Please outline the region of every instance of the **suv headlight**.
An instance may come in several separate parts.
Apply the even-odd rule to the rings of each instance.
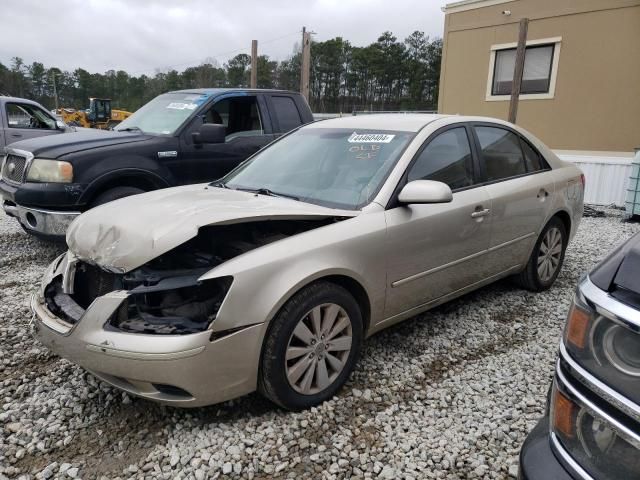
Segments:
[[[640,404],[640,334],[624,325],[599,314],[578,289],[568,316],[564,334],[564,343],[569,354],[574,360],[593,375],[637,404]]]
[[[46,159],[36,159],[31,162],[27,174],[26,181],[31,182],[71,183],[73,179],[73,167],[69,162]]]

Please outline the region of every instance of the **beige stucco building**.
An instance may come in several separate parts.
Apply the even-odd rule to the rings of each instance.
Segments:
[[[640,0],[464,0],[446,5],[443,55],[440,82],[439,111],[443,113],[477,114],[507,119],[520,19],[529,18],[522,89],[516,122],[534,133],[554,149],[561,150],[612,152],[632,152],[635,147],[640,147]]]

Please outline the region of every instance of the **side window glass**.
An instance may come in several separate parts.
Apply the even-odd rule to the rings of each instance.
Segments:
[[[408,181],[419,180],[432,180],[446,183],[453,190],[463,188],[473,184],[473,162],[468,137],[464,126],[448,130],[434,138],[423,150],[408,173]]]
[[[513,133],[507,130],[501,128],[480,126],[475,128],[479,140],[486,173],[488,181],[493,181],[525,174],[527,171],[520,144],[519,138]]]
[[[236,97],[226,98],[217,102],[208,110],[203,119],[203,123],[210,123],[221,124],[226,127],[226,140],[227,142],[235,138],[245,136],[255,136],[264,134],[256,97]]]
[[[9,128],[49,129],[55,129],[55,120],[38,108],[30,105],[24,104],[10,103],[6,105],[7,121]]]
[[[529,172],[538,171],[544,169],[544,165],[538,153],[525,141],[521,139],[522,148],[524,153],[526,165]]]
[[[279,96],[273,96],[271,97],[280,129],[280,132],[285,133],[297,127],[302,123],[300,115],[294,101],[291,97]]]

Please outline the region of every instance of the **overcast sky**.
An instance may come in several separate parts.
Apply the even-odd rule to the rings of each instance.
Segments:
[[[341,36],[357,46],[370,44],[385,30],[391,30],[400,40],[418,29],[433,37],[443,35],[443,15],[441,8],[447,1],[434,0],[172,0],[0,0],[1,21],[0,62],[8,66],[12,57],[19,56],[28,64],[38,60],[48,67],[56,66],[66,71],[80,67],[92,72],[103,72],[110,69],[123,69],[132,74],[152,74],[157,70],[184,69],[213,56],[221,64],[238,53],[250,53],[251,39],[259,40],[259,53],[281,60],[292,52],[295,42],[300,42],[302,25],[318,33],[313,37],[319,41]]]

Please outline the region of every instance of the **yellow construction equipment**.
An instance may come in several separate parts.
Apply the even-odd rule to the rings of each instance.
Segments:
[[[62,119],[68,125],[88,128],[109,129],[113,127],[130,116],[133,112],[111,108],[111,100],[102,98],[90,98],[90,104],[88,110],[78,110],[70,108],[59,108],[56,112]]]

